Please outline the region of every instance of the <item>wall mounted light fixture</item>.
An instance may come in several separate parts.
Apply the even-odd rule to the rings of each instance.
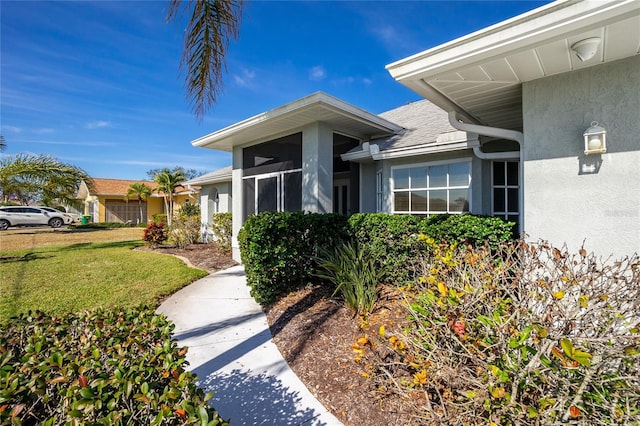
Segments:
[[[601,41],[600,37],[594,37],[590,38],[584,39],[572,44],[571,48],[576,54],[578,58],[581,62],[587,61],[593,58],[596,54]]]
[[[606,129],[599,125],[597,121],[592,121],[590,127],[583,132],[584,142],[584,153],[588,155],[593,154],[600,154],[606,152],[606,137],[607,133]]]

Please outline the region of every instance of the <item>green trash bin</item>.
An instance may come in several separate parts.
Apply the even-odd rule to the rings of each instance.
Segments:
[[[87,215],[83,215],[81,218],[81,223],[82,225],[86,225],[90,222],[91,216]]]

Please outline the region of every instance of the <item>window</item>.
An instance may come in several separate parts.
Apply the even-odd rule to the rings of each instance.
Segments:
[[[292,135],[243,149],[243,185],[244,217],[266,211],[296,211],[302,209],[302,133]]]
[[[501,217],[506,220],[519,223],[519,162],[515,161],[492,161],[492,212],[493,216]]]
[[[393,213],[409,213],[430,215],[432,214],[469,212],[470,199],[471,163],[466,161],[456,163],[444,164],[403,166],[392,169],[393,201]]]
[[[376,174],[376,212],[382,212],[383,210],[383,184],[382,171],[378,171]]]

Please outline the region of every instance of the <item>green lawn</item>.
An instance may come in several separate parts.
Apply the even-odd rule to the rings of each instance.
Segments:
[[[199,278],[206,276],[208,272],[188,267],[177,258],[139,251],[131,250],[140,245],[140,241],[88,243],[54,247],[47,247],[16,251],[0,251],[0,322],[20,313],[38,309],[53,313],[114,306],[132,307],[144,304],[155,307],[160,296],[170,294]]]

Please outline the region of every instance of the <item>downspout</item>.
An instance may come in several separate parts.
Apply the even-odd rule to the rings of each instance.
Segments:
[[[519,232],[522,236],[524,229],[524,203],[523,156],[523,152],[524,136],[522,132],[474,124],[466,123],[459,120],[456,110],[448,112],[449,123],[458,130],[473,133],[480,135],[494,137],[514,141],[518,143],[520,147],[519,151],[489,153],[483,152],[479,146],[473,148],[474,154],[479,158],[483,160],[498,160],[503,159],[518,158],[519,162],[519,181],[520,185],[519,198]]]

